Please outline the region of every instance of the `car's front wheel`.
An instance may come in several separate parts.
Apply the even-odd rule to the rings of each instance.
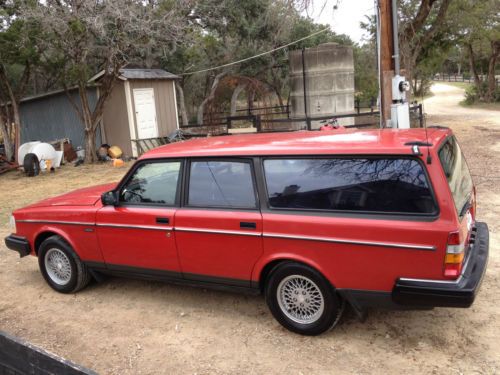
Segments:
[[[49,285],[55,290],[62,293],[74,293],[85,287],[92,278],[86,266],[81,261],[68,243],[61,236],[55,235],[43,241],[39,248],[38,255],[38,260],[40,269],[43,276]]]
[[[330,283],[316,270],[300,263],[287,262],[278,266],[270,274],[266,287],[266,301],[274,317],[286,328],[294,332],[306,335],[318,335],[334,327],[341,317],[344,307],[344,301],[338,296]]]

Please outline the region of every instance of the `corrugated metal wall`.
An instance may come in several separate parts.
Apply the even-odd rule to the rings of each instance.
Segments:
[[[65,93],[61,92],[55,94],[22,101],[20,106],[21,126],[21,143],[37,140],[48,142],[63,138],[69,138],[75,148],[78,146],[84,147],[84,128],[78,116]],[[93,106],[97,103],[97,89],[88,89],[89,103]],[[101,140],[100,129],[98,128],[96,139],[96,145],[100,146]],[[75,89],[71,94],[77,103],[80,103],[78,93]]]

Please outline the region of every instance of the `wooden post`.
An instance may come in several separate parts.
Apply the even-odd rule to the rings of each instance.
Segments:
[[[394,66],[393,53],[394,49],[393,38],[392,15],[392,9],[391,0],[379,0],[380,14],[380,58],[381,106],[381,111],[382,123],[385,128],[388,119],[391,117],[392,91],[392,78],[394,74]]]

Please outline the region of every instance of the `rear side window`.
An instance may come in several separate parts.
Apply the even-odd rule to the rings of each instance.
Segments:
[[[454,201],[457,212],[460,215],[465,213],[463,209],[469,202],[473,188],[473,182],[464,156],[455,138],[451,137],[442,146],[439,151],[439,157],[447,179]]]
[[[413,159],[375,158],[330,158],[318,159],[269,159],[264,161],[264,165],[268,196],[270,206],[275,208],[292,209],[334,210],[362,212],[417,214],[432,214],[437,212],[435,202],[431,192],[427,178],[422,166],[418,161]]]
[[[209,207],[236,208],[257,208],[251,166],[249,162],[227,161],[193,161],[191,164],[188,197],[188,206]]]

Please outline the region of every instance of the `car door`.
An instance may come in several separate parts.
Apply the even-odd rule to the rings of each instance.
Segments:
[[[186,279],[245,286],[249,286],[253,266],[262,253],[262,220],[257,197],[253,168],[251,159],[192,159],[186,167],[187,172],[185,194],[183,207],[176,211],[175,220],[176,241],[183,274]]]
[[[118,196],[118,204],[114,206],[105,206],[98,211],[96,219],[98,238],[106,264],[109,269],[124,270],[128,267],[136,268],[139,272],[143,269],[155,269],[175,272],[180,275],[180,271],[175,242],[175,235],[173,231],[176,210],[179,202],[182,165],[182,160],[145,160],[138,163],[119,187],[117,192]]]

